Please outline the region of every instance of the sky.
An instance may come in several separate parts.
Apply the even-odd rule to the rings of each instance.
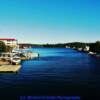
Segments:
[[[21,43],[32,43],[36,44],[49,43],[62,43],[78,41],[81,42],[94,42],[98,40],[100,40],[100,0],[0,0],[0,38],[16,38]]]

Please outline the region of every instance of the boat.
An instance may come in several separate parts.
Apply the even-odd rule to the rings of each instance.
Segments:
[[[25,60],[32,59],[39,57],[39,53],[31,51],[30,49],[15,49],[14,48],[13,53],[19,54],[21,59],[21,60]]]
[[[21,60],[20,59],[20,55],[19,57],[16,53],[12,53],[6,52],[8,53],[0,53],[0,60],[8,61],[9,63],[14,64],[20,64]]]
[[[92,55],[96,55],[96,53],[90,51],[88,54]]]
[[[0,53],[0,58],[1,60],[5,60],[9,61],[10,59],[15,53],[11,53],[7,52],[6,53],[4,52],[2,53]]]
[[[15,65],[17,65],[21,63],[21,60],[19,56],[13,56],[12,58],[11,56],[10,62]]]

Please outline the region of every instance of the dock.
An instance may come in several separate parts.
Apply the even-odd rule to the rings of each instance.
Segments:
[[[18,72],[21,67],[21,65],[0,65],[0,72]]]
[[[19,71],[21,67],[21,61],[24,60],[28,60],[33,59],[39,57],[39,53],[29,51],[29,49],[27,52],[27,50],[24,52],[25,51],[21,52],[18,51],[14,52],[16,51],[10,52],[4,52],[0,53],[0,73],[9,72],[7,73],[11,72],[15,72],[15,73]]]

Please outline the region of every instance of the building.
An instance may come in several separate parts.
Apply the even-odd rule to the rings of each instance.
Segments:
[[[65,47],[67,48],[71,48],[70,47],[66,45]]]
[[[82,51],[82,48],[78,48],[77,50]]]
[[[18,40],[14,38],[0,38],[0,41],[3,41],[4,42],[6,46],[14,47],[18,47]]]
[[[89,51],[90,49],[89,45],[88,47],[87,45],[84,50],[85,51]]]

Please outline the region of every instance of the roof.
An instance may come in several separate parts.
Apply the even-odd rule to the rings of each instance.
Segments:
[[[17,39],[13,38],[0,38],[0,40],[10,40],[15,41]]]

